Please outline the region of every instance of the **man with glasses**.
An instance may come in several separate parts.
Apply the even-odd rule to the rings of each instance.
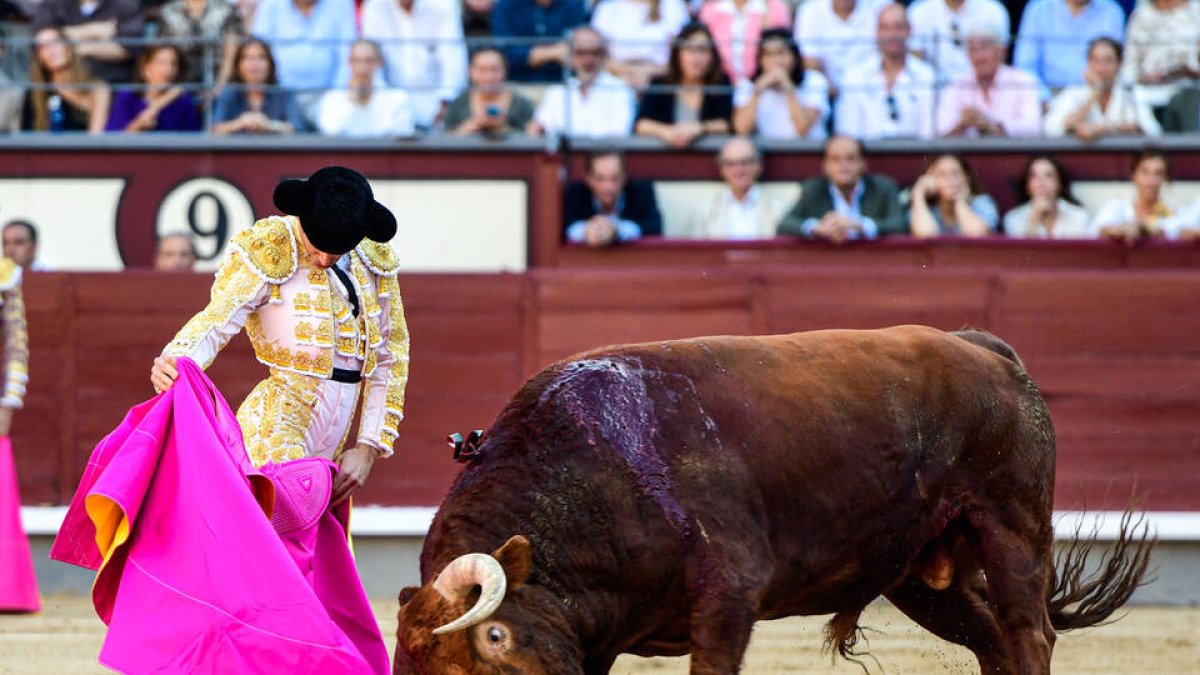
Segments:
[[[823,160],[823,176],[804,181],[800,199],[779,225],[778,233],[828,241],[837,245],[858,239],[874,239],[882,235],[907,232],[907,222],[899,202],[897,185],[891,178],[866,173],[865,151],[859,141],[845,136],[832,136],[825,144]]]
[[[722,145],[717,161],[724,184],[711,201],[703,201],[699,204],[702,208],[683,220],[677,232],[668,231],[668,236],[702,239],[749,240],[775,237],[775,227],[786,210],[757,184],[762,171],[761,154],[753,141],[743,136],[734,136]]]
[[[928,64],[908,53],[908,42],[911,32],[905,8],[897,2],[884,7],[878,15],[876,41],[879,57],[852,68],[846,75],[841,96],[836,108],[835,126],[838,133],[858,139],[901,138],[932,138],[934,134],[934,71]]]
[[[909,6],[909,19],[915,39],[914,52],[934,67],[939,84],[956,80],[970,72],[970,63],[965,50],[966,26],[982,22],[989,23],[997,26],[1007,37],[1011,32],[1009,16],[1005,6],[996,0],[917,0]]]
[[[587,25],[573,30],[569,43],[572,76],[566,85],[558,84],[547,89],[526,132],[535,136],[546,134],[565,135],[575,138],[621,137],[630,136],[636,110],[635,93],[627,84],[607,71],[607,43],[599,32]]]

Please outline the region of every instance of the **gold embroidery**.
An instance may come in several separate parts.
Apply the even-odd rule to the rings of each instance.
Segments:
[[[0,259],[0,291],[7,291],[19,285],[22,279],[22,269],[10,258],[4,257]]]
[[[239,408],[237,418],[242,428],[247,451],[254,465],[259,466],[268,462],[281,462],[305,457],[304,437],[311,423],[321,384],[320,379],[272,369],[271,376],[258,384]]]
[[[298,267],[297,246],[290,223],[280,218],[267,218],[257,221],[252,227],[236,234],[230,245],[245,252],[250,264],[265,280],[277,284],[285,282],[294,275]]]
[[[316,298],[313,307],[316,313],[323,315],[331,314],[331,306],[330,291],[326,290],[321,290],[316,294]]]
[[[24,302],[20,284],[21,274],[19,268],[8,272],[11,286],[2,292],[3,305],[0,309],[5,335],[4,362],[5,379],[3,395],[0,401],[8,408],[22,408],[28,380],[28,336]],[[12,262],[6,258],[2,262]]]
[[[212,331],[227,324],[241,307],[247,304],[254,298],[265,283],[247,262],[242,252],[235,248],[230,253],[218,271],[213,285],[209,304],[184,325],[163,352],[175,356],[193,356],[192,351],[201,340]],[[209,358],[199,366],[206,369],[213,359]]]
[[[399,268],[399,262],[394,250],[390,244],[365,240],[354,249],[362,261],[375,273],[382,276],[393,275],[397,273]]]
[[[307,275],[309,283],[314,286],[321,286],[326,284],[327,278],[325,271],[316,267],[309,267],[308,270]]]
[[[311,313],[312,309],[312,301],[308,293],[300,292],[295,295],[293,299],[293,304],[297,315],[305,315]]]
[[[315,337],[315,342],[317,346],[324,347],[328,347],[334,345],[334,328],[331,320],[323,320],[318,326]]]
[[[296,323],[295,330],[295,337],[298,343],[305,344],[312,344],[314,341],[314,329],[312,324],[306,321],[300,321]]]

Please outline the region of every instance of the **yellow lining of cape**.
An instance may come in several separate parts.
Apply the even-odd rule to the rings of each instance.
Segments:
[[[96,530],[96,544],[103,557],[103,561],[93,582],[93,586],[111,559],[114,552],[128,541],[130,534],[130,523],[124,511],[116,501],[104,495],[89,495],[85,501],[85,509]]]

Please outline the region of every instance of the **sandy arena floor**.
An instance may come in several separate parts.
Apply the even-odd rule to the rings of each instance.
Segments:
[[[1058,675],[1104,674],[1113,675],[1200,674],[1200,608],[1149,608],[1134,608],[1118,623],[1061,636],[1055,651],[1054,672]],[[88,599],[76,596],[53,596],[46,599],[44,612],[35,616],[0,615],[0,673],[20,675],[51,675],[105,673],[95,660],[104,636],[104,627],[94,615]],[[894,675],[978,672],[969,653],[929,635],[888,605],[879,604],[866,611],[861,624],[879,631],[870,635],[873,660],[866,660],[867,672]],[[842,661],[834,662],[820,651],[823,617],[789,619],[758,624],[743,672],[755,675],[790,673],[864,673],[860,666]],[[687,659],[645,659],[623,657],[612,671],[616,674],[687,675]],[[389,647],[394,643],[395,619],[393,601],[380,601],[374,605]]]

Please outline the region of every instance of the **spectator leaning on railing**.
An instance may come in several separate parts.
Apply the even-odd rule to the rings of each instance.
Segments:
[[[887,4],[884,0],[809,0],[797,9],[795,23],[795,37],[805,56],[805,64],[808,69],[820,71],[829,81],[837,96],[842,92],[844,75],[851,68],[876,59],[875,36],[878,12]]]
[[[139,48],[132,43],[144,37],[145,18],[138,0],[41,0],[34,15],[33,28],[35,32],[45,28],[58,28],[75,46],[78,54],[91,74],[113,84],[131,81],[133,58]]]
[[[697,20],[707,26],[720,54],[721,62],[730,81],[735,83],[750,76],[754,70],[760,38],[763,31],[772,28],[788,28],[790,23],[788,7],[780,0],[710,0],[702,6],[697,14]]]
[[[665,74],[671,43],[678,32],[690,19],[684,0],[600,0],[595,7],[590,25],[605,36],[610,48],[610,70],[637,90],[644,89],[653,78]]]
[[[1048,155],[1036,155],[1029,160],[1016,184],[1016,189],[1019,205],[1005,214],[1003,220],[1005,236],[1016,238],[1065,239],[1085,239],[1090,237],[1087,213],[1071,193],[1069,179],[1061,165]]]
[[[1025,7],[1021,17],[1013,57],[1014,66],[1037,76],[1043,84],[1055,89],[1084,83],[1088,45],[1097,38],[1104,37],[1120,42],[1125,33],[1125,13],[1113,0],[1034,0]]]
[[[21,128],[27,131],[87,131],[95,134],[104,131],[110,108],[111,92],[107,84],[89,74],[72,46],[57,28],[44,28],[35,32],[33,43],[34,52],[30,67],[30,87],[26,94],[23,106]]]
[[[572,74],[567,83],[554,85],[547,89],[528,127],[529,135],[557,134],[578,138],[623,137],[629,136],[632,127],[637,97],[630,86],[605,70],[607,59],[607,45],[602,35],[590,26],[581,26],[572,31],[569,39],[570,59]]]
[[[213,132],[217,134],[285,134],[306,130],[306,125],[292,93],[278,87],[275,63],[268,44],[256,38],[248,38],[238,46],[233,59],[233,71],[229,86],[224,87],[213,105]]]
[[[139,56],[137,66],[139,83],[143,85],[136,90],[121,90],[115,97],[106,127],[107,131],[145,132],[152,131],[200,131],[202,127],[196,100],[177,82],[183,60],[181,51],[175,45],[154,45],[145,48]]]
[[[777,224],[787,209],[757,184],[762,172],[762,155],[752,140],[743,136],[736,136],[727,140],[719,151],[717,162],[723,183],[709,200],[699,200],[688,213],[679,215],[676,220],[680,224],[667,234],[673,237],[697,239],[730,240],[768,239],[774,237]]]
[[[1086,143],[1107,135],[1138,134],[1153,136],[1161,135],[1161,128],[1149,105],[1140,99],[1132,85],[1118,81],[1120,71],[1122,50],[1120,44],[1110,38],[1102,37],[1092,41],[1087,48],[1087,66],[1084,76],[1086,84],[1068,86],[1050,101],[1045,121],[1045,134],[1049,137],[1060,137],[1070,133]]]
[[[458,135],[480,134],[491,138],[523,133],[533,117],[534,110],[531,102],[506,85],[506,66],[503,52],[494,47],[482,47],[472,53],[468,70],[470,87],[448,105],[443,121],[444,131]]]
[[[722,70],[714,48],[712,36],[704,24],[692,23],[684,28],[674,43],[669,63],[667,76],[654,80],[649,91],[644,94],[634,127],[637,134],[656,137],[674,148],[686,147],[705,134],[729,134],[732,111],[732,97],[729,92],[729,83]]]
[[[601,247],[634,240],[646,235],[661,235],[662,221],[652,184],[646,182],[627,179],[623,157],[615,151],[600,151],[587,157],[585,180],[568,185],[563,202],[565,237],[567,241]]]
[[[1004,6],[995,0],[917,0],[909,6],[909,19],[913,32],[915,53],[934,67],[939,84],[957,80],[971,73],[971,63],[966,50],[966,32],[969,26],[982,23],[996,26],[999,33],[1007,37],[1010,33],[1010,18]]]
[[[445,114],[445,106],[465,89],[467,81],[467,55],[461,21],[457,13],[442,4],[443,0],[364,0],[362,7],[362,35],[379,43],[383,50],[386,78],[389,86],[404,89],[409,96],[415,125],[429,129]]]
[[[824,175],[802,182],[800,199],[778,226],[778,234],[800,236],[842,244],[850,240],[874,239],[882,235],[904,233],[906,228],[895,182],[886,176],[866,173],[865,151],[860,141],[844,136],[832,136],[825,143],[822,167]]]
[[[835,127],[838,133],[862,140],[886,138],[932,138],[934,134],[934,100],[935,74],[930,66],[908,52],[910,29],[905,8],[898,3],[889,3],[878,12],[877,38],[878,56],[848,69],[836,108]]]
[[[349,51],[349,65],[350,75],[347,89],[331,89],[318,101],[317,128],[324,135],[361,138],[411,136],[414,132],[409,96],[403,91],[378,86],[381,81],[380,71],[383,66],[382,53],[378,44],[371,40],[360,39],[353,42]]]
[[[829,115],[829,83],[820,71],[808,69],[790,32],[785,29],[771,29],[763,32],[758,54],[758,63],[751,80],[743,80],[735,86],[733,129],[740,134],[754,134],[763,138],[792,139],[801,138],[822,139],[827,136],[827,123]]]
[[[182,232],[176,232],[162,235],[157,239],[154,266],[155,271],[170,272],[191,272],[197,260],[197,256],[193,239],[189,234]]]
[[[563,38],[569,31],[585,23],[586,11],[582,0],[497,0],[492,11],[492,34],[503,47],[509,69],[510,80],[524,82],[553,82],[562,80],[562,66],[568,62],[568,47]]]
[[[1039,100],[1039,84],[1034,76],[1004,64],[1007,36],[997,24],[984,22],[970,25],[966,31],[966,44],[973,71],[942,89],[937,114],[937,130],[941,136],[1038,136],[1041,130],[1041,104]]]
[[[926,169],[910,189],[909,228],[914,237],[927,238],[950,234],[968,237],[979,237],[992,234],[997,230],[998,212],[994,200],[984,192],[978,179],[964,158],[957,154],[945,153],[931,158]]]
[[[1162,188],[1171,178],[1171,170],[1168,158],[1162,151],[1148,149],[1137,156],[1132,164],[1131,179],[1134,190],[1133,198],[1114,198],[1104,203],[1093,218],[1090,227],[1093,236],[1115,240],[1130,244],[1145,239],[1167,237],[1177,228],[1176,209],[1162,199]]]

